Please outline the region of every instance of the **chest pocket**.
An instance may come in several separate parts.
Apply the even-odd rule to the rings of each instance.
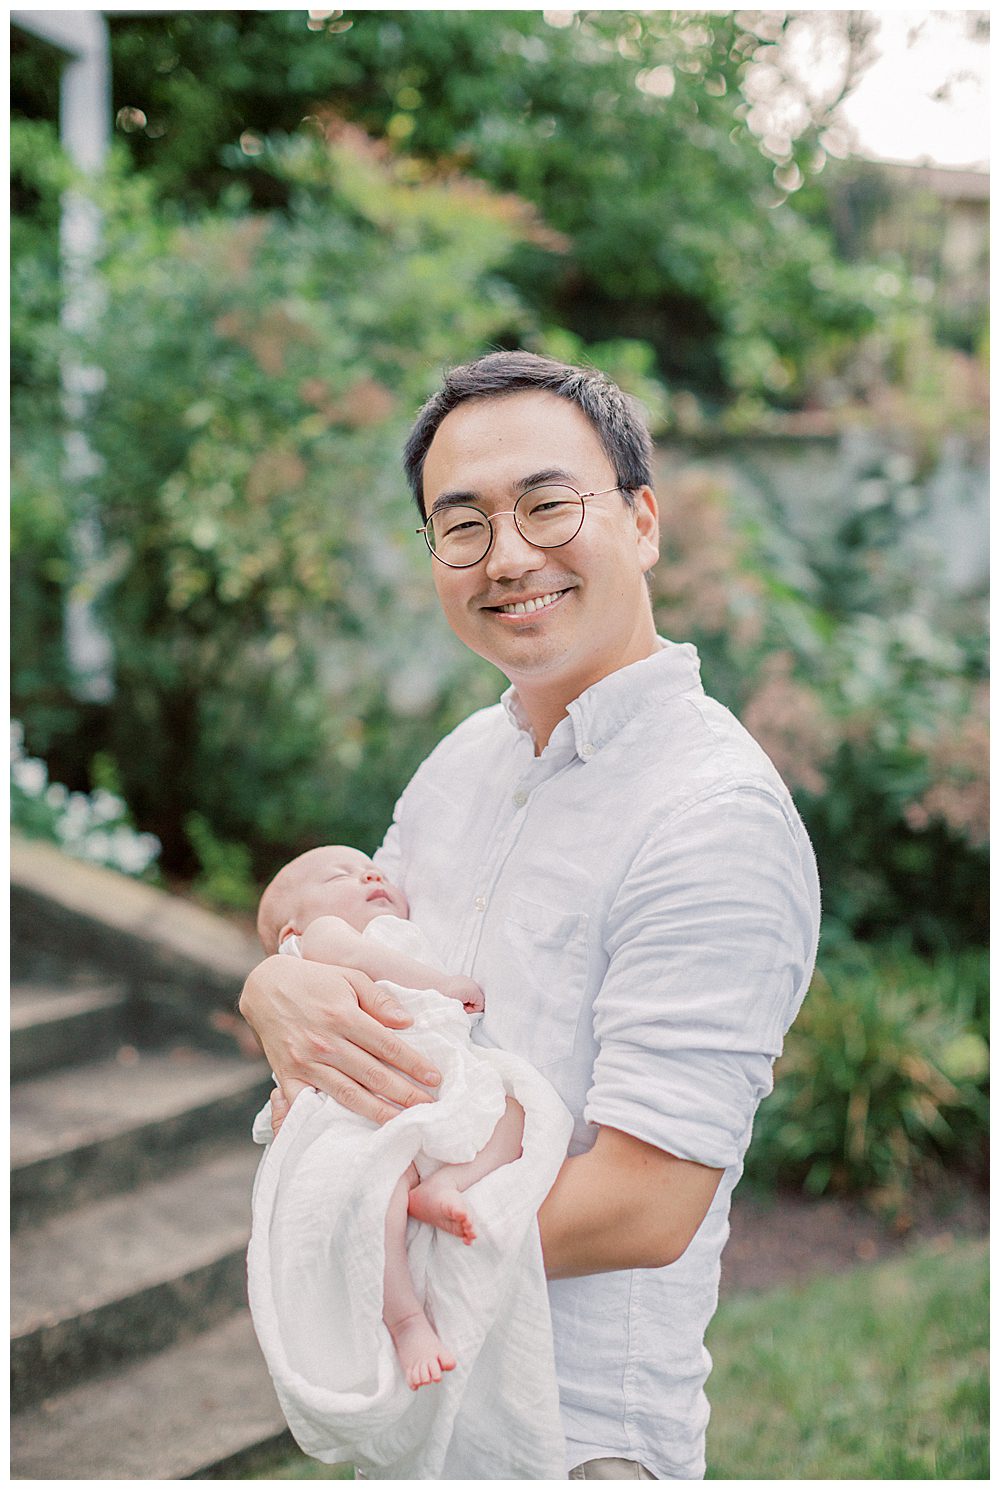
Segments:
[[[589,958],[587,913],[555,909],[519,895],[511,895],[503,926],[507,964],[506,988],[492,1009],[487,1000],[487,1018],[490,1034],[503,1047],[522,1054],[541,1070],[572,1055],[580,1022],[585,1013]]]

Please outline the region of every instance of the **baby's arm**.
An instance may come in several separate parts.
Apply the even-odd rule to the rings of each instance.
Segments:
[[[364,936],[339,917],[324,916],[312,921],[299,940],[303,958],[356,969],[376,981],[386,980],[404,987],[436,990],[463,1003],[468,1012],[479,1012],[484,1006],[482,990],[471,979],[451,975]]]

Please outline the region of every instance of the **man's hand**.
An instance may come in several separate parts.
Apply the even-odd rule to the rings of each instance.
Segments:
[[[277,1137],[281,1127],[290,1109],[290,1105],[280,1087],[276,1087],[270,1092],[271,1122],[273,1136]]]
[[[357,971],[274,955],[257,966],[247,979],[239,1002],[240,1012],[255,1031],[289,1105],[306,1086],[325,1092],[350,1110],[382,1124],[404,1108],[434,1099],[413,1082],[435,1086],[441,1075],[393,1032],[413,1022],[388,992]]]

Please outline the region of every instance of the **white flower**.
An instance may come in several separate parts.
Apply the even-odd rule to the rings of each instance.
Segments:
[[[48,788],[45,794],[46,803],[52,808],[57,811],[64,809],[68,800],[68,789],[61,783],[52,783]]]
[[[91,822],[90,806],[88,798],[78,791],[68,794],[61,816],[56,825],[56,831],[63,840],[80,839],[87,831]]]
[[[126,804],[120,797],[99,787],[90,795],[90,805],[92,818],[95,823],[109,823],[119,821],[126,813]]]
[[[86,858],[99,862],[107,862],[112,845],[112,841],[109,835],[102,831],[95,831],[87,834],[81,845],[82,851]]]
[[[152,834],[137,834],[129,828],[122,826],[114,833],[114,849],[117,866],[126,873],[141,874],[160,852],[160,843]]]
[[[12,763],[11,774],[14,784],[28,797],[39,797],[46,788],[48,779],[46,766],[43,761],[32,758],[21,758]]]

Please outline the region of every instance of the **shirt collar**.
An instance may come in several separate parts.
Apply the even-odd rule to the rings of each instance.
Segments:
[[[659,637],[659,649],[649,657],[611,673],[586,690],[568,706],[568,720],[561,721],[556,730],[562,735],[571,724],[575,751],[585,761],[598,753],[635,715],[682,693],[694,690],[701,692],[700,663],[696,647],[690,643],[675,643]],[[530,737],[530,727],[513,684],[505,691],[500,700],[514,728]]]

